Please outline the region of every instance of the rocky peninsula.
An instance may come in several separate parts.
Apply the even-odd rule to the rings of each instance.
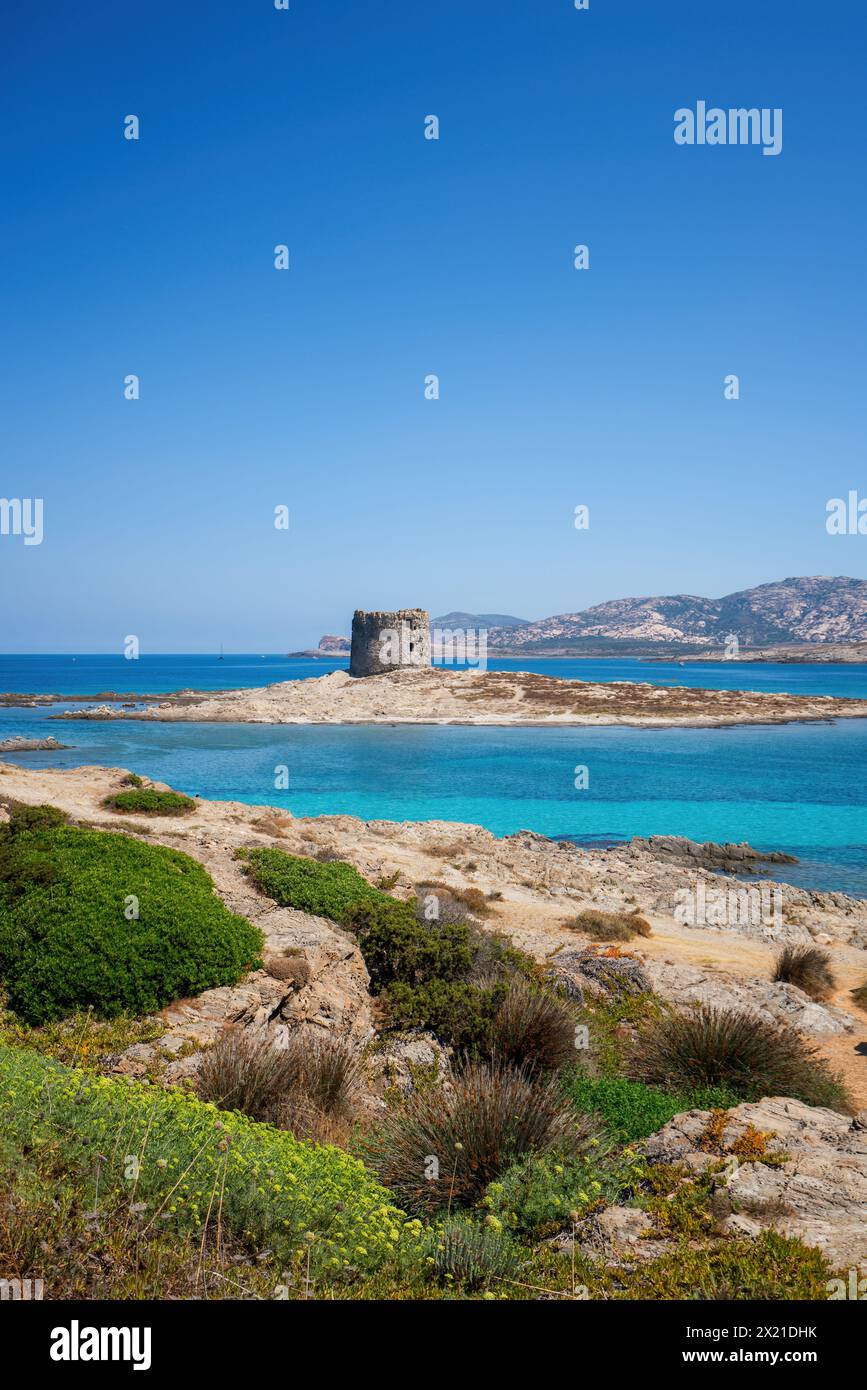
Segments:
[[[343,670],[317,678],[281,682],[262,687],[214,692],[186,690],[159,697],[139,696],[140,706],[131,710],[105,700],[94,708],[81,705],[53,717],[70,720],[81,719],[286,724],[451,724],[517,726],[592,726],[618,724],[651,727],[681,726],[706,727],[739,724],[767,724],[867,716],[867,700],[748,691],[711,690],[627,682],[583,682],[528,673],[430,667],[396,670],[356,680]]]

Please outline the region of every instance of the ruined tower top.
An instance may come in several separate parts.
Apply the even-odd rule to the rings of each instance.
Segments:
[[[419,609],[407,609],[392,612],[356,610],[353,616],[350,667],[350,675],[360,677],[380,674],[404,667],[428,667],[431,663],[429,616],[426,611]]]

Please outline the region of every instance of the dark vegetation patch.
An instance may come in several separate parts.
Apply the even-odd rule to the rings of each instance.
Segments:
[[[599,1129],[590,1118],[578,1116],[554,1077],[535,1079],[515,1068],[471,1063],[459,1070],[446,1092],[429,1088],[411,1093],[403,1104],[394,1109],[363,1142],[361,1152],[374,1173],[394,1193],[404,1209],[418,1214],[476,1205],[489,1183],[496,1181],[511,1163],[533,1153],[574,1156],[587,1151]]]
[[[181,793],[143,788],[136,788],[126,792],[115,793],[105,798],[102,803],[106,808],[122,814],[137,813],[161,816],[180,816],[192,813],[196,808],[195,800]]]

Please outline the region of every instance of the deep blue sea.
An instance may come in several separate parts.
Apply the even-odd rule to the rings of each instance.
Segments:
[[[479,823],[500,835],[524,828],[585,843],[605,843],[651,833],[684,834],[696,839],[747,840],[760,848],[786,850],[803,862],[785,871],[786,879],[814,888],[835,888],[867,898],[867,720],[745,728],[644,730],[619,727],[586,729],[521,729],[425,727],[277,726],[60,722],[49,719],[54,706],[35,709],[0,709],[0,735],[53,736],[76,746],[64,752],[1,755],[24,766],[75,766],[87,762],[126,767],[195,795],[285,806],[300,815],[346,812],[363,817],[402,820],[444,819]],[[115,656],[0,656],[0,690],[41,693],[164,692],[181,688],[219,689],[321,675],[346,663],[292,660],[277,656],[228,656],[222,661],[206,656],[144,656],[134,663]],[[615,660],[490,662],[491,669],[529,669],[554,676],[867,697],[867,665],[678,664]],[[575,789],[576,767],[588,768],[589,787]],[[280,767],[288,768],[288,790],[274,788]]]

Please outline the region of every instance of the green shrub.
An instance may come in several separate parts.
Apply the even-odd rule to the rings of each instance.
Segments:
[[[650,925],[645,918],[636,913],[617,913],[592,908],[584,910],[576,916],[564,922],[564,926],[598,941],[609,942],[628,941],[637,936],[647,937],[651,935]]]
[[[65,812],[51,805],[32,805],[13,801],[8,807],[10,819],[6,828],[7,834],[21,833],[35,829],[50,829],[67,823],[68,818]]]
[[[633,1143],[656,1132],[678,1114],[691,1109],[726,1109],[739,1103],[742,1097],[731,1090],[719,1087],[700,1090],[668,1091],[623,1077],[590,1077],[576,1068],[564,1081],[565,1090],[580,1112],[600,1114],[610,1134],[620,1143]]]
[[[434,1032],[439,1039],[461,1052],[477,1055],[490,1053],[494,1019],[507,991],[504,984],[487,987],[474,985],[465,981],[446,981],[436,979],[419,986],[411,986],[399,981],[393,983],[381,996],[387,1027],[398,1029],[423,1028]]]
[[[90,1198],[100,1209],[119,1197],[136,1204],[135,1224],[143,1239],[167,1229],[200,1235],[217,1226],[259,1252],[271,1251],[281,1260],[291,1261],[300,1246],[309,1256],[312,1270],[335,1276],[378,1267],[405,1240],[421,1240],[423,1232],[404,1218],[358,1160],[337,1148],[300,1143],[291,1134],[205,1104],[181,1091],[85,1075],[28,1052],[0,1047],[0,1135],[35,1150],[62,1140],[64,1160],[70,1166],[83,1156],[91,1171]]]
[[[703,1006],[697,1010],[665,1013],[643,1030],[630,1061],[630,1073],[637,1079],[674,1090],[686,1090],[691,1087],[724,1087],[746,1101],[768,1096],[786,1096],[814,1105],[845,1111],[850,1105],[844,1086],[831,1071],[815,1045],[808,1042],[793,1029],[751,1013]]]
[[[139,813],[161,816],[174,816],[190,814],[197,808],[195,800],[183,794],[169,791],[159,791],[151,789],[135,789],[130,791],[112,794],[104,799],[103,806],[119,813]]]
[[[470,1064],[454,1074],[449,1090],[426,1088],[412,1092],[398,1108],[388,1114],[363,1142],[361,1151],[378,1178],[394,1192],[402,1207],[417,1213],[474,1205],[511,1162],[531,1153],[557,1153],[570,1156],[589,1150],[598,1130],[592,1119],[577,1116],[553,1079],[534,1080],[514,1068]]]
[[[565,1159],[557,1155],[530,1155],[509,1166],[499,1180],[489,1185],[483,1203],[507,1228],[526,1238],[535,1240],[555,1233],[574,1219],[583,1217],[595,1207],[615,1202],[623,1186],[619,1171],[622,1165],[613,1163],[602,1144],[588,1154]]]
[[[815,946],[796,946],[788,945],[781,952],[776,961],[773,977],[774,981],[788,983],[798,987],[816,1001],[826,1000],[832,995],[836,987],[836,981],[830,965],[830,954]]]
[[[497,1228],[462,1217],[454,1217],[447,1220],[437,1229],[428,1235],[425,1249],[428,1258],[432,1260],[435,1274],[440,1280],[452,1282],[470,1291],[489,1286],[497,1290],[497,1285],[516,1278],[522,1262],[522,1252]]]
[[[242,863],[245,872],[260,891],[282,906],[291,907],[344,924],[350,907],[361,901],[392,903],[393,899],[373,888],[353,866],[339,860],[324,862],[292,855],[276,847],[237,850],[237,857]]]
[[[395,900],[387,899],[381,901],[359,901],[347,910],[343,923],[356,935],[375,994],[397,980],[414,987],[434,980],[453,981],[464,978],[469,972],[474,960],[467,925],[455,923],[419,922],[412,905]]]
[[[214,892],[212,881],[202,866],[182,853],[113,833],[62,826],[0,835],[0,980],[7,986],[10,1008],[31,1024],[40,1024],[90,1006],[98,1017],[150,1013],[177,998],[199,993],[211,986],[233,984],[258,961],[262,934],[243,918],[230,913]],[[137,905],[138,916],[126,917]]]

